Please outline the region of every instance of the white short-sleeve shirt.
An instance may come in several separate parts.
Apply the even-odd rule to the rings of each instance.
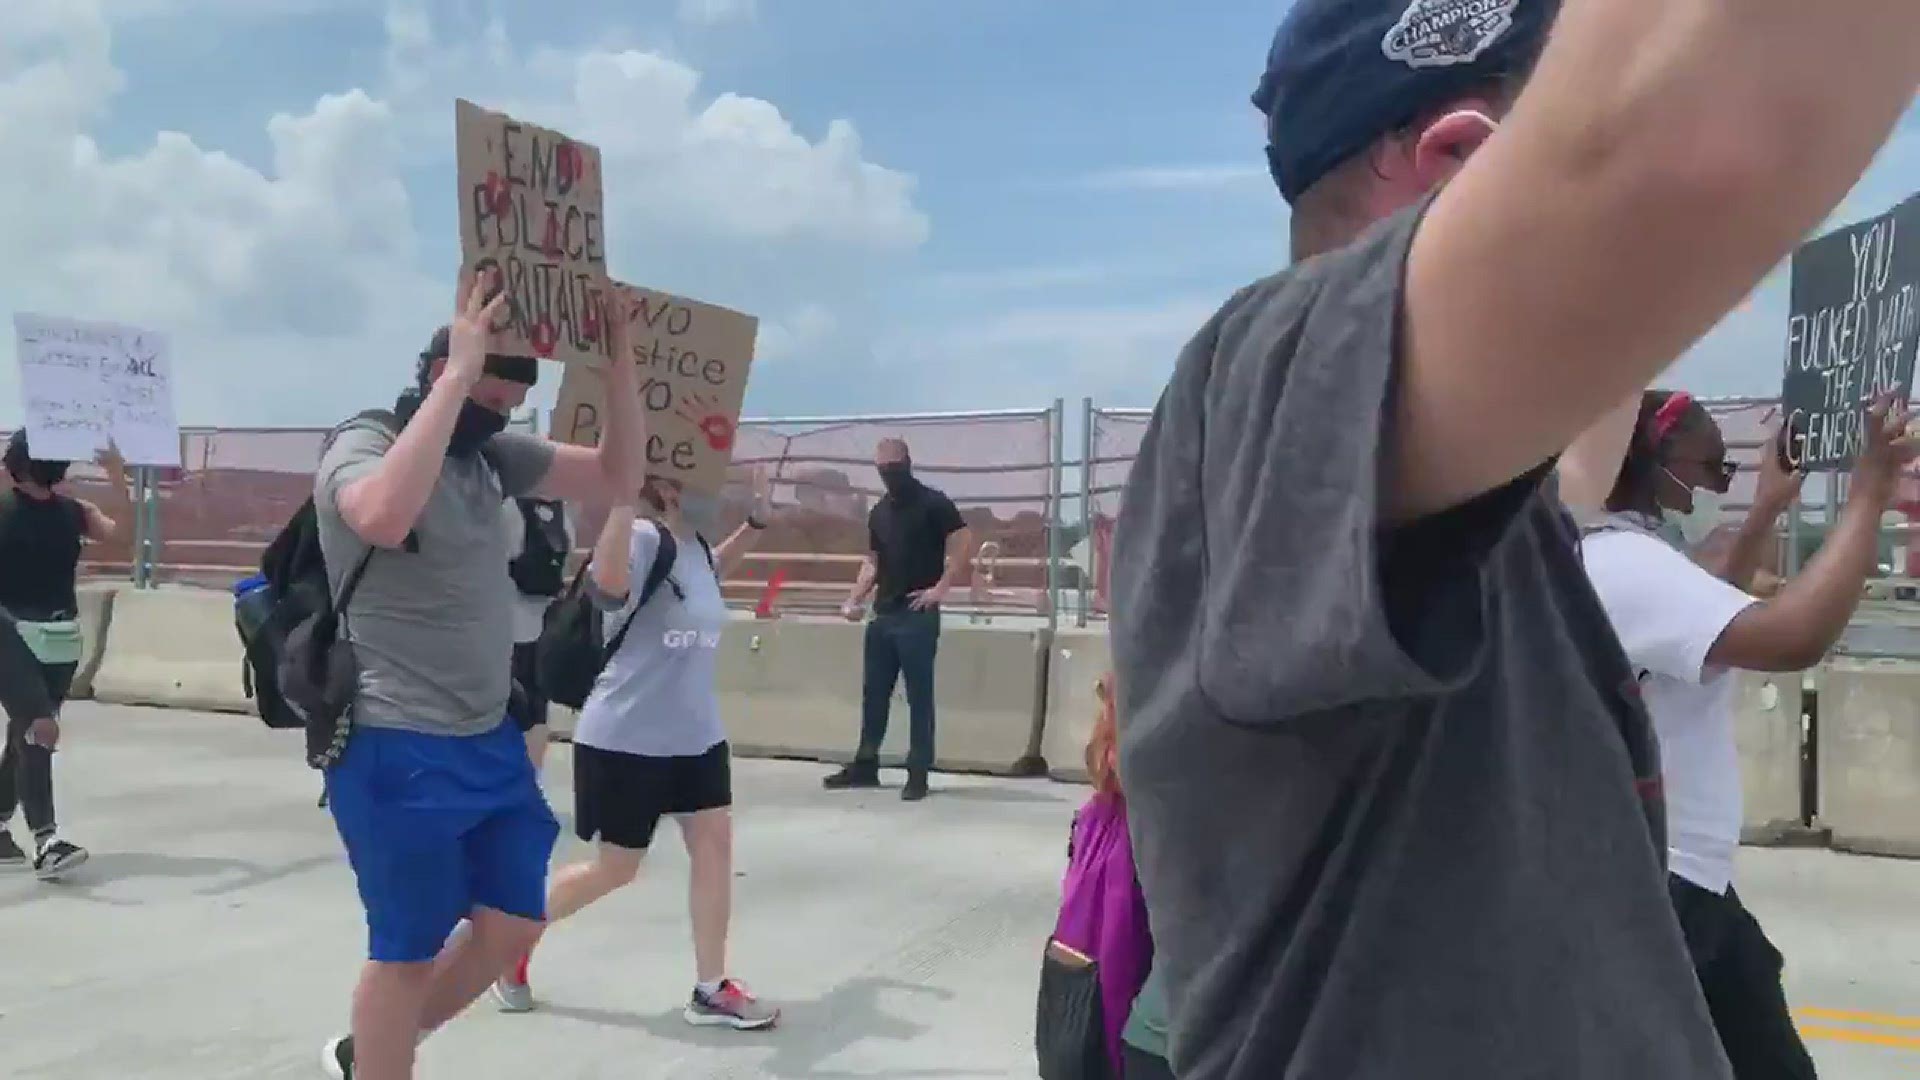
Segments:
[[[1668,815],[1669,870],[1703,889],[1722,894],[1730,887],[1743,816],[1743,795],[1734,724],[1736,684],[1730,670],[1707,664],[1708,653],[1733,619],[1757,600],[1716,577],[1665,542],[1641,532],[1619,529],[1590,534],[1582,543],[1583,563],[1637,676],[1659,739]]]

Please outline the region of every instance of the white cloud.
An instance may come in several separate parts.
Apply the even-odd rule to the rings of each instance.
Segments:
[[[110,0],[13,0],[0,50],[0,156],[15,164],[0,176],[0,249],[18,254],[0,266],[0,289],[13,309],[119,320],[167,331],[174,337],[180,414],[185,421],[233,424],[322,423],[390,397],[426,334],[450,306],[450,266],[427,265],[422,248],[451,244],[451,98],[462,92],[605,144],[614,268],[644,281],[763,314],[769,353],[801,354],[831,337],[867,261],[914,249],[928,233],[908,176],[870,163],[852,125],[836,121],[815,141],[800,135],[772,104],[734,95],[700,96],[698,73],[674,60],[637,51],[515,54],[497,23],[447,42],[417,6],[395,4],[385,19],[396,78],[387,86],[324,95],[310,109],[264,118],[271,156],[257,165],[165,130],[132,154],[109,153],[91,135],[124,82],[111,57]],[[16,416],[10,334],[0,349],[0,416]],[[432,175],[416,208],[403,179],[418,169]],[[422,235],[422,220],[444,228]]]
[[[778,361],[810,352],[831,339],[841,327],[832,312],[819,305],[804,304],[776,320],[763,319],[760,325],[756,351],[756,362]]]
[[[757,16],[757,0],[679,0],[678,10],[681,21],[700,26],[710,26],[733,22],[750,21]]]
[[[965,401],[970,408],[1039,406],[1057,396],[1073,400],[1089,395],[1108,406],[1151,405],[1163,388],[1181,349],[1223,303],[1223,296],[1189,296],[1141,306],[1034,307],[984,315],[977,321],[956,323],[889,343],[885,352],[895,364],[915,372],[924,400],[915,404],[933,407],[940,401]]]
[[[1098,171],[1081,178],[1080,185],[1101,190],[1144,191],[1211,191],[1269,182],[1267,170],[1262,166],[1222,163],[1128,167]]]

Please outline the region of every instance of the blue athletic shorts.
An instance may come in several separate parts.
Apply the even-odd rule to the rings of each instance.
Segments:
[[[469,737],[439,736],[377,728],[356,727],[343,755],[326,776],[329,805],[356,876],[369,930],[369,958],[377,962],[416,963],[434,959],[457,924],[479,906],[529,920],[544,921],[547,872],[560,827],[540,788],[519,729],[505,721],[491,733]]]

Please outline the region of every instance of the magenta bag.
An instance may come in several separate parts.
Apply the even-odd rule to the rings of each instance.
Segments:
[[[1145,981],[1153,954],[1145,903],[1135,872],[1122,797],[1097,794],[1075,815],[1060,912],[1043,960],[1036,1026],[1036,1047],[1042,1080],[1113,1080],[1121,1075],[1121,1035],[1133,1001]]]

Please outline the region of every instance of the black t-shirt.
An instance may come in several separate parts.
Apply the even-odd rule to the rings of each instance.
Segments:
[[[40,621],[72,618],[77,615],[77,577],[85,530],[85,513],[78,501],[60,496],[45,500],[28,497],[14,489],[0,494],[0,604],[19,620]]]
[[[1657,746],[1625,656],[1586,576],[1546,466],[1451,511],[1399,529],[1381,529],[1379,487],[1390,442],[1404,271],[1419,215],[1408,211],[1341,251],[1308,261],[1233,298],[1181,354],[1125,489],[1111,573],[1121,762],[1136,858],[1152,921],[1155,972],[1172,1003],[1171,1056],[1178,1075],[1196,1080],[1548,1080],[1716,1080],[1730,1075],[1669,903]]]
[[[936,585],[945,571],[945,545],[948,537],[966,526],[955,504],[945,494],[915,480],[897,496],[884,496],[869,512],[870,549],[877,557],[878,573],[876,589],[875,612],[890,613],[906,609],[910,594]]]

